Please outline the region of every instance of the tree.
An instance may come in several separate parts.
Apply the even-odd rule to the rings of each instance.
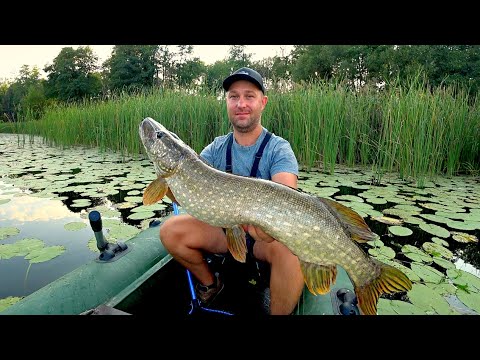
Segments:
[[[143,88],[149,88],[153,86],[155,79],[157,66],[156,55],[158,48],[156,45],[118,45],[113,48],[111,57],[105,61],[103,65],[104,69],[104,75],[109,89],[114,91],[118,90],[133,91]]]
[[[47,80],[45,90],[47,98],[57,98],[62,101],[69,102],[74,102],[86,99],[92,99],[101,94],[102,85],[99,76],[93,75],[98,68],[98,58],[89,46],[84,47],[80,46],[76,50],[71,47],[62,48],[59,54],[53,61],[53,65],[48,65],[43,69],[47,74]]]

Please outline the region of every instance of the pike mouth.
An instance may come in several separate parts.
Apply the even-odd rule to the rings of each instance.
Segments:
[[[146,118],[141,122],[140,127],[140,136],[142,140],[147,140],[152,141],[156,139],[157,137],[157,133],[161,131],[161,130],[155,122],[150,118]]]

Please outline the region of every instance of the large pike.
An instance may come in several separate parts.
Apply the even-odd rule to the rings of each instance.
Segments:
[[[228,248],[236,260],[244,262],[246,257],[245,233],[239,224],[253,224],[288,247],[299,259],[305,282],[310,292],[316,295],[328,293],[331,285],[336,281],[336,264],[344,268],[352,281],[362,314],[376,314],[378,299],[382,293],[390,293],[410,290],[413,286],[405,274],[394,267],[382,263],[366,254],[357,243],[365,242],[379,237],[370,230],[362,217],[349,208],[329,199],[313,196],[272,181],[236,175],[220,171],[210,166],[200,158],[198,154],[174,134],[153,119],[147,117],[140,123],[139,130],[141,140],[158,176],[144,191],[143,204],[152,204],[162,199],[169,188],[178,202],[189,214],[206,223],[227,229]]]

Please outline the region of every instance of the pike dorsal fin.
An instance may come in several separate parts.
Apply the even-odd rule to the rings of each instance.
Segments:
[[[323,203],[329,210],[333,215],[337,217],[345,230],[350,236],[353,240],[359,243],[364,243],[368,241],[374,240],[378,238],[377,234],[373,233],[362,217],[358,213],[351,209],[333,200],[322,198],[317,197],[317,199]]]
[[[164,178],[159,177],[154,180],[148,185],[143,194],[143,205],[150,205],[154,204],[163,199],[166,194],[168,190],[168,185]]]
[[[336,265],[321,265],[310,263],[300,260],[300,264],[301,268],[304,278],[305,283],[310,292],[315,295],[320,294],[325,294],[329,292],[331,285],[335,283],[336,279],[337,271]]]

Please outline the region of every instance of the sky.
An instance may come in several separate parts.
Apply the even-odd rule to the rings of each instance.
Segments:
[[[64,47],[71,47],[75,49],[79,46],[87,46],[85,45],[0,45],[0,82],[7,80],[12,80],[18,76],[20,69],[23,65],[27,65],[32,69],[34,65],[39,68],[41,75],[44,76],[42,69],[49,63],[50,65]],[[225,59],[228,54],[229,45],[194,45],[193,57],[198,57],[207,64],[212,64],[216,61]],[[257,61],[272,56],[277,56],[286,55],[293,49],[293,45],[247,45],[245,50],[247,54],[252,54],[252,60]],[[114,45],[90,45],[93,51],[99,58],[99,65],[111,55],[111,51]],[[282,49],[285,51],[282,55]]]

